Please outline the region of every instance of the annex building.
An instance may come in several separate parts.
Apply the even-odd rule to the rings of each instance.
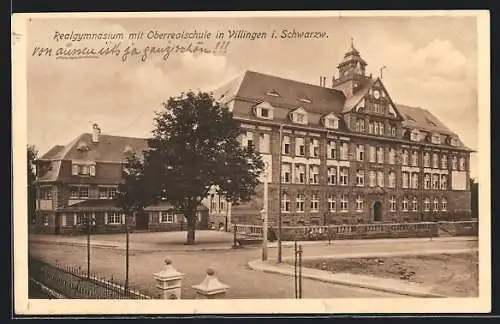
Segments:
[[[327,86],[326,78],[322,77],[319,86],[255,72],[248,71],[214,92],[216,98],[230,109],[241,125],[241,144],[259,150],[267,169],[260,179],[269,183],[269,223],[275,227],[280,213],[285,226],[383,222],[403,222],[469,219],[478,215],[471,215],[471,200],[469,166],[471,150],[464,145],[457,134],[450,130],[428,110],[394,103],[381,79],[366,74],[366,63],[352,44],[338,67],[338,77],[333,77],[331,85]],[[124,231],[126,223],[131,229],[158,230],[183,230],[184,218],[166,203],[148,207],[143,213],[127,217],[114,206],[113,198],[120,182],[122,166],[127,154],[138,153],[147,148],[146,139],[101,134],[97,124],[92,131],[81,135],[65,146],[57,145],[37,160],[37,194],[35,228],[38,232],[67,233],[82,231],[88,218],[97,232]],[[250,202],[233,206],[214,194],[209,195],[198,211],[198,228],[226,228],[232,223],[260,224],[263,205],[263,185],[259,185],[254,199]]]

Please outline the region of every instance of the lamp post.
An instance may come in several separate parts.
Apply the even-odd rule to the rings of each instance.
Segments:
[[[85,219],[85,220],[87,228],[87,278],[90,278],[90,262],[91,256],[90,258],[91,253],[91,249],[90,240],[92,226],[95,224],[95,219],[90,213]]]
[[[282,165],[283,135],[282,137],[283,129],[283,124],[280,124],[279,131],[279,163],[278,161],[279,166],[278,183],[278,221],[278,249],[277,262],[280,263],[282,262],[282,213],[281,209],[282,209],[281,203],[282,197],[281,189],[282,175]]]

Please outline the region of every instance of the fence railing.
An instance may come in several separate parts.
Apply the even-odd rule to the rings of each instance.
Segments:
[[[142,292],[135,290],[127,289],[115,280],[111,279],[106,279],[93,275],[88,276],[86,271],[77,267],[53,265],[29,256],[29,278],[47,287],[68,299],[152,299],[150,292]]]
[[[426,222],[404,223],[351,224],[314,226],[284,226],[281,233],[283,241],[290,241],[339,240],[381,238],[400,238],[423,237],[438,237],[440,230],[445,231],[451,236],[470,235],[472,236],[477,235],[477,221],[461,221],[451,222]],[[235,224],[234,228],[237,237],[262,237],[262,226],[242,224]],[[270,227],[267,233],[273,232],[277,233],[277,229]]]

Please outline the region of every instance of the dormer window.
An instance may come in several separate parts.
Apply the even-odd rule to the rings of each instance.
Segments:
[[[88,143],[86,143],[82,141],[83,142],[79,142],[76,148],[80,151],[88,151],[89,149],[88,145],[86,144]]]
[[[420,139],[420,133],[419,131],[415,129],[416,130],[412,130],[410,134],[410,140],[413,141],[419,141]]]
[[[432,134],[431,137],[431,143],[436,144],[441,144],[441,136],[438,134]]]
[[[262,102],[254,107],[254,113],[256,117],[266,119],[273,119],[273,106],[267,102]]]
[[[334,129],[338,129],[339,123],[339,118],[333,114],[329,114],[329,115],[324,116],[322,120],[323,120],[323,125],[327,128]]]
[[[280,94],[275,90],[274,89],[267,91],[266,94],[267,95],[275,97],[280,97]]]
[[[457,137],[455,136],[454,136],[450,138],[450,144],[453,146],[457,146],[459,145],[459,141]]]
[[[307,124],[308,122],[307,113],[303,108],[299,108],[291,112],[291,120],[296,123],[303,124]]]
[[[306,103],[310,103],[313,101],[308,97],[302,97],[298,99],[300,100],[299,101]]]

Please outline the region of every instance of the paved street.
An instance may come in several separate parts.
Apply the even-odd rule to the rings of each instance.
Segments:
[[[190,286],[199,283],[203,280],[207,268],[213,268],[221,281],[232,287],[226,298],[294,298],[294,284],[293,277],[250,270],[247,265],[249,261],[260,258],[261,252],[258,247],[238,249],[230,249],[230,233],[208,232],[198,232],[198,238],[211,237],[207,243],[202,242],[192,248],[197,250],[185,251],[174,247],[185,247],[183,243],[185,232],[177,233],[135,233],[131,235],[131,245],[153,245],[157,248],[130,253],[130,281],[132,286],[147,290],[155,291],[153,273],[161,270],[165,258],[171,259],[175,268],[185,274],[183,285],[183,298],[194,298],[194,293]],[[383,240],[368,242],[339,241],[329,245],[309,245],[304,242],[304,258],[330,255],[344,255],[355,253],[375,254],[381,252],[423,251],[449,249],[464,249],[477,247],[477,241],[465,238],[457,240],[416,239],[410,240]],[[30,253],[46,261],[67,265],[86,267],[86,256],[85,237],[81,237],[79,245],[46,243],[30,238]],[[303,298],[368,297],[395,297],[388,293],[315,281],[310,279],[303,279]],[[125,266],[125,252],[119,248],[106,248],[92,247],[91,264],[92,271],[104,277],[124,280]],[[112,241],[105,241],[106,235],[99,235],[95,238],[100,242],[121,242],[116,238],[124,234],[113,234],[108,236]],[[293,256],[293,247],[283,247],[284,258]],[[270,260],[276,257],[276,248],[269,248]],[[202,251],[208,246],[226,247],[223,249]],[[164,244],[159,252],[157,243]],[[228,241],[217,242],[222,237]],[[57,237],[52,241],[58,241]]]

